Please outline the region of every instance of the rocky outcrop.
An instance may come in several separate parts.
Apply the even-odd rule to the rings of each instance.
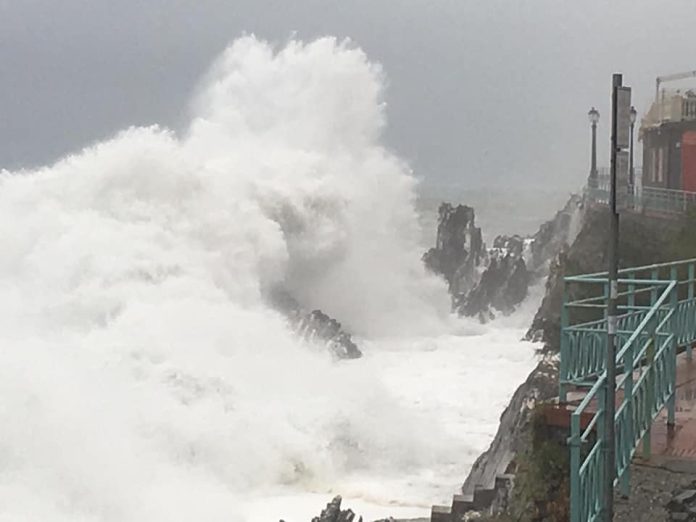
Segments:
[[[529,285],[545,275],[552,261],[575,237],[584,207],[581,196],[572,195],[562,210],[551,220],[543,224],[537,233],[530,237],[512,236],[497,236],[489,250],[483,242],[481,229],[476,226],[474,208],[463,205],[454,207],[448,203],[440,205],[437,244],[424,255],[424,262],[430,270],[446,278],[452,298],[454,311],[466,316],[476,316],[483,321],[492,319],[496,312],[511,313],[527,296]]]
[[[526,298],[532,274],[528,270],[524,257],[526,240],[518,236],[498,236],[494,241],[493,247],[488,252],[488,263],[479,280],[463,299],[455,299],[455,308],[461,315],[470,316],[478,316],[481,321],[494,318],[494,309],[508,315]]]
[[[325,345],[335,357],[342,359],[352,359],[362,357],[361,352],[349,333],[343,330],[341,323],[319,310],[306,311],[288,292],[281,288],[275,288],[268,292],[268,299],[272,306],[288,317],[293,328],[303,339]]]
[[[336,496],[328,503],[326,507],[319,516],[312,519],[312,522],[353,522],[356,516],[351,509],[341,510],[341,504],[342,500],[341,496]],[[362,517],[360,517],[357,522],[362,522]]]
[[[478,270],[486,257],[485,243],[483,243],[481,229],[475,226],[475,212],[473,208],[465,205],[459,205],[455,207],[448,203],[442,203],[439,208],[439,217],[437,233],[436,246],[428,251],[423,257],[424,264],[433,272],[443,277],[447,282],[452,296],[458,296],[467,292],[478,279]]]

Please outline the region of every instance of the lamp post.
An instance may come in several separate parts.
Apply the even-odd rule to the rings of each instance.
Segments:
[[[637,112],[634,106],[631,106],[629,115],[630,123],[630,144],[629,167],[629,183],[631,192],[635,193],[634,162],[634,127],[637,117]]]
[[[588,114],[588,118],[591,124],[592,135],[591,156],[591,165],[589,179],[589,187],[592,189],[598,187],[598,176],[596,159],[597,155],[596,148],[596,135],[597,125],[600,115],[596,108],[592,107]]]

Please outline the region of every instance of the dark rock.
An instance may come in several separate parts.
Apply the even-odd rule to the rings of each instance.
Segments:
[[[295,331],[304,339],[325,344],[328,349],[337,357],[343,359],[352,359],[361,357],[362,353],[352,339],[351,335],[342,329],[341,323],[326,314],[320,310],[306,311],[301,306],[288,292],[281,288],[276,287],[267,293],[268,298],[272,306],[288,317]]]
[[[696,499],[696,489],[689,489],[684,491],[683,491],[674,497],[673,501],[681,505],[685,504],[690,503]]]
[[[518,235],[512,238],[502,237],[496,238],[493,249],[489,252],[490,260],[478,283],[471,290],[464,299],[455,300],[455,308],[461,315],[474,316],[484,314],[493,315],[492,308],[506,314],[511,313],[527,296],[530,277],[523,255],[524,249],[524,241]]]
[[[428,269],[446,278],[453,301],[453,309],[462,315],[479,318],[483,323],[494,318],[496,312],[511,313],[527,296],[529,285],[539,278],[544,276],[552,259],[575,237],[575,231],[582,214],[582,197],[573,195],[565,206],[552,220],[543,224],[534,236],[525,238],[517,235],[496,237],[491,249],[487,250],[483,242],[480,228],[476,227],[474,209],[464,205],[454,206],[444,202],[439,209],[439,220],[436,247],[429,250],[423,258]]]
[[[481,229],[475,226],[475,213],[473,208],[463,205],[455,207],[448,203],[442,203],[439,208],[439,216],[436,245],[423,256],[424,263],[431,271],[444,277],[448,284],[451,295],[458,296],[468,291],[477,279],[477,269],[482,263],[486,256],[485,246],[482,239]]]
[[[355,519],[355,515],[351,509],[341,511],[341,504],[342,500],[341,496],[336,496],[328,503],[326,507],[319,516],[312,519],[312,522],[353,522]],[[357,522],[362,522],[362,517],[360,517]]]

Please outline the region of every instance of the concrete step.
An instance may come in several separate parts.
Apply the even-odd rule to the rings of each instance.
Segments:
[[[431,522],[452,522],[452,510],[450,506],[432,506],[430,518]]]
[[[485,488],[481,486],[475,486],[473,498],[473,509],[476,511],[481,511],[489,508],[493,502],[496,496],[496,490],[494,489]]]
[[[463,495],[454,495],[451,510],[454,520],[458,520],[463,517],[463,515],[472,510],[474,505],[474,499],[473,495]]]

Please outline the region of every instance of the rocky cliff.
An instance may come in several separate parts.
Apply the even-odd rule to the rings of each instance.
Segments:
[[[462,487],[463,493],[471,493],[476,486],[491,487],[496,474],[515,470],[515,456],[526,450],[531,413],[537,403],[551,399],[557,395],[558,372],[558,352],[560,348],[560,314],[564,276],[606,270],[607,223],[608,211],[602,207],[587,208],[579,232],[570,246],[562,249],[550,262],[549,273],[546,284],[546,293],[527,336],[544,343],[540,362],[527,379],[516,391],[501,417],[499,428],[489,448],[476,461]],[[621,217],[620,266],[636,266],[696,256],[696,219],[673,220],[659,219],[631,214]]]
[[[451,295],[456,297],[465,294],[479,278],[479,271],[486,257],[486,250],[483,242],[481,229],[475,225],[475,212],[473,208],[465,205],[459,205],[455,207],[448,203],[441,203],[438,212],[439,216],[436,241],[436,246],[424,254],[423,259],[428,269],[441,276],[447,281]]]
[[[481,229],[475,225],[475,210],[462,204],[456,207],[444,202],[440,207],[436,246],[430,249],[423,257],[426,266],[435,273],[440,275],[448,282],[454,309],[461,315],[478,317],[483,321],[492,319],[497,311],[507,315],[527,297],[529,285],[545,276],[553,259],[574,239],[583,208],[581,196],[572,196],[562,210],[551,220],[543,224],[537,233],[530,237],[512,236],[499,236],[494,239],[492,247],[488,250],[482,239]]]

